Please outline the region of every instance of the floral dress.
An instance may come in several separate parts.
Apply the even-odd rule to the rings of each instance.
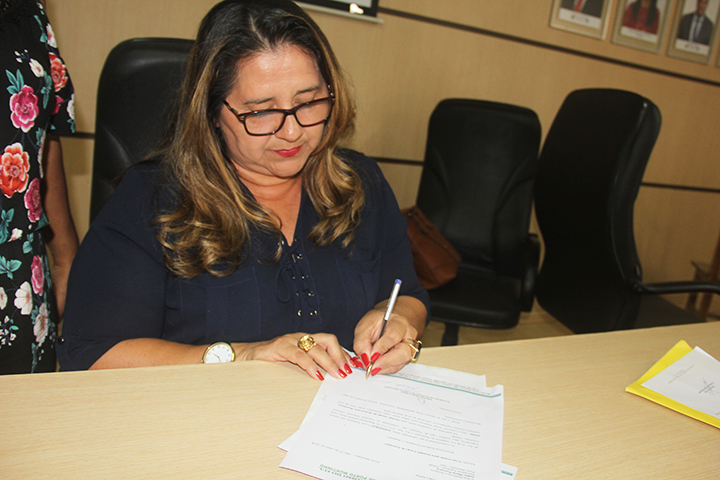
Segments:
[[[40,2],[33,0],[4,0],[0,5],[0,183],[0,373],[25,373],[56,370],[54,344],[57,334],[57,316],[45,246],[40,230],[48,224],[41,202],[41,191],[43,183],[42,148],[47,134],[67,134],[75,131],[73,89],[63,61],[60,57],[53,32]]]

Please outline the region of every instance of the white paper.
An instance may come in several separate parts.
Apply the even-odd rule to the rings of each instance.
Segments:
[[[657,374],[644,382],[642,386],[647,388],[689,407],[720,419],[720,362],[698,347],[691,351]]]
[[[442,385],[453,386],[453,385],[470,386],[474,388],[482,389],[486,388],[486,375],[480,376],[452,370],[415,364],[408,364],[396,375],[401,375],[409,377],[416,376],[421,376],[431,381],[438,382]],[[336,387],[342,389],[344,384],[344,380],[338,380],[333,377],[328,377],[321,386],[306,414],[300,427],[294,434],[283,442],[279,447],[287,452],[290,449],[301,432],[303,427],[321,406],[329,393]],[[353,369],[355,374],[359,374],[365,380],[365,372],[359,369]],[[359,380],[356,376],[351,375],[349,378],[353,380]],[[355,354],[348,351],[351,355],[355,356]]]
[[[600,29],[602,20],[601,18],[568,9],[560,8],[558,14],[558,18],[562,20],[575,23],[596,29]]]
[[[503,411],[503,386],[486,388],[484,377],[419,365],[408,365],[398,374],[377,376],[366,380],[362,370],[357,370],[345,380],[325,379],[299,431],[280,446],[289,451],[280,466],[323,479],[412,479],[437,480],[514,478],[516,470],[511,467],[504,469],[501,460]]]
[[[688,41],[687,40],[677,39],[675,43],[675,48],[679,50],[683,50],[700,55],[707,56],[709,53],[709,46],[707,45],[697,43]]]
[[[502,469],[500,474],[497,478],[500,480],[511,480],[515,479],[517,474],[518,468],[516,467],[510,466],[506,464],[502,464]]]

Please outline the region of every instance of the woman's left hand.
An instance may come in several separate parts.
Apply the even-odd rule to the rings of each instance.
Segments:
[[[364,316],[355,328],[354,351],[360,355],[366,367],[373,362],[372,376],[381,373],[388,374],[398,372],[412,359],[415,352],[404,340],[418,340],[424,332],[427,313],[424,304],[413,297],[402,296],[397,299],[393,312],[390,316],[382,336],[380,337],[385,309],[387,302],[382,302]]]

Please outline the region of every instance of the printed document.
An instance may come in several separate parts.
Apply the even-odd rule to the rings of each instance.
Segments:
[[[720,362],[698,347],[694,349],[654,376],[644,382],[642,386],[691,408],[720,419]]]
[[[512,479],[516,471],[513,467],[503,466],[501,461],[504,394],[502,385],[486,388],[484,377],[411,363],[395,375],[381,375],[365,379],[364,371],[358,370],[344,380],[325,379],[299,430],[280,446],[288,452],[280,466],[322,479],[413,479],[436,480],[477,479]]]
[[[667,353],[636,381],[627,387],[627,391],[711,425],[720,428],[720,404],[717,403],[720,386],[720,363],[700,348],[693,349],[682,339],[674,345]]]

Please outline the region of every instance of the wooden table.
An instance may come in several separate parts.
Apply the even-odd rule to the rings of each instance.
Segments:
[[[224,365],[204,365],[8,376],[0,377],[0,479],[45,478],[64,479],[139,478],[262,478],[309,478],[278,467],[285,453],[276,447],[297,429],[320,385],[290,365],[255,361]],[[503,384],[506,392],[503,461],[519,468],[519,479],[697,479],[720,478],[720,430],[623,391],[682,338],[720,359],[720,322],[694,325],[464,346],[424,349],[421,360],[425,364],[487,375],[488,385]]]

